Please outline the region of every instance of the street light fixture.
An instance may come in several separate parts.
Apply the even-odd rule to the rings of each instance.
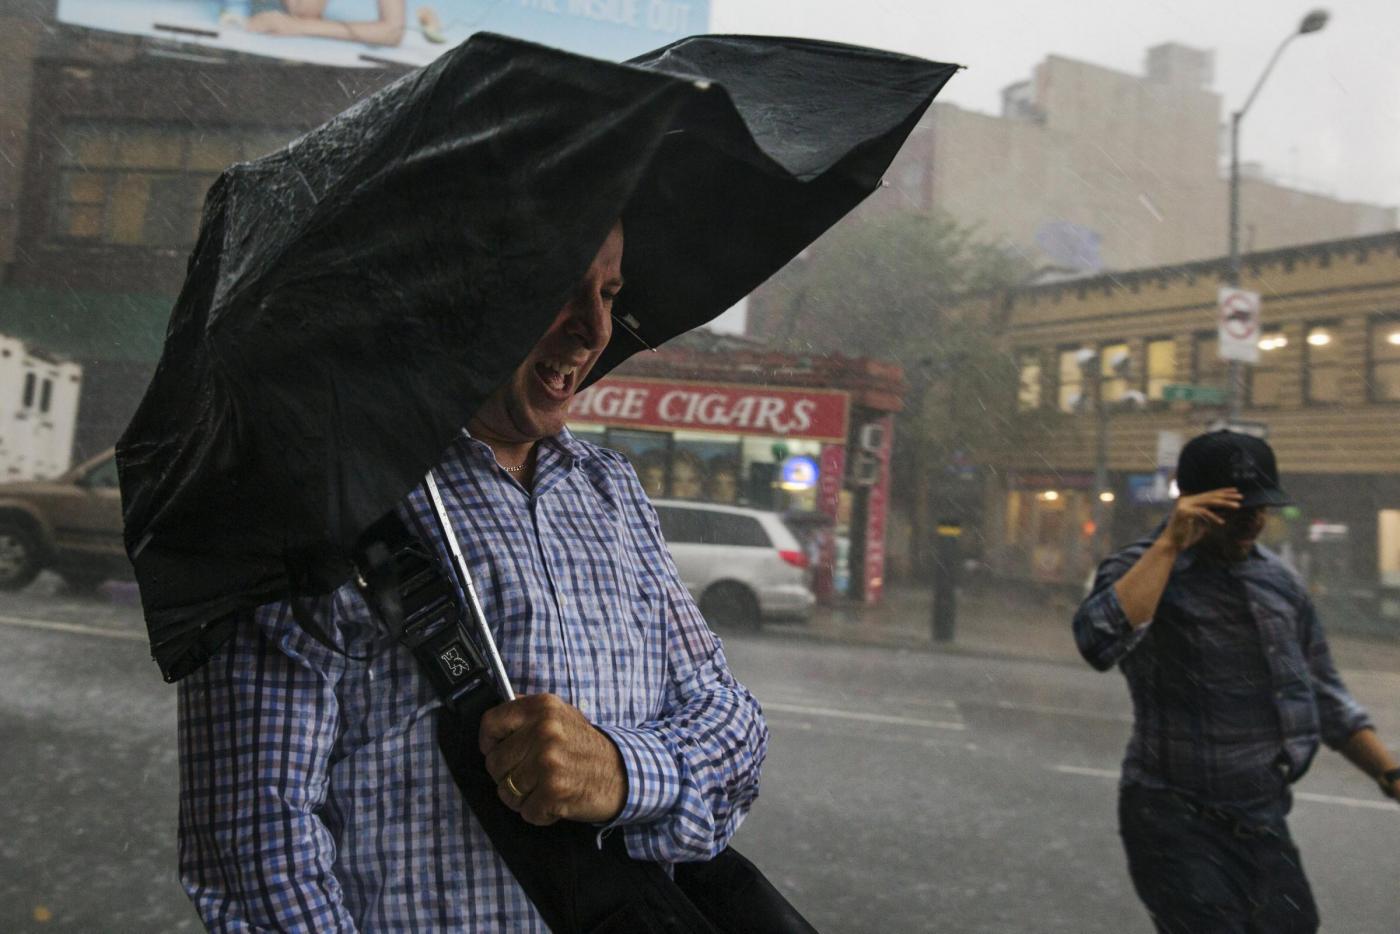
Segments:
[[[1242,106],[1231,114],[1231,156],[1229,186],[1229,256],[1228,285],[1238,288],[1241,280],[1241,266],[1239,248],[1240,179],[1239,174],[1239,134],[1241,121],[1286,47],[1295,37],[1321,31],[1328,22],[1329,14],[1326,10],[1317,9],[1306,14],[1295,31],[1289,34],[1278,47]],[[1240,361],[1231,359],[1228,368],[1227,387],[1229,416],[1233,420],[1239,417],[1242,397],[1243,370]]]

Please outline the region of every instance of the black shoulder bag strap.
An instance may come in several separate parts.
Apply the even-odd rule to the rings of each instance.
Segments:
[[[368,531],[357,552],[358,586],[398,640],[413,652],[445,708],[438,721],[438,741],[457,786],[488,837],[547,924],[557,934],[608,934],[625,931],[640,934],[817,934],[753,864],[729,847],[710,862],[677,865],[675,881],[658,864],[629,857],[619,832],[610,834],[600,848],[595,827],[566,820],[542,828],[529,825],[501,802],[477,744],[481,716],[501,701],[486,662],[486,652],[467,625],[456,592],[427,547],[392,513]]]

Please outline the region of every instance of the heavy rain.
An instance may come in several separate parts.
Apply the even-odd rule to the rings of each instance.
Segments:
[[[1400,5],[1374,0],[1291,6],[1261,0],[939,4],[897,0],[0,0],[0,931],[711,931],[1391,934],[1400,927],[1394,840],[1400,825],[1400,73]]]

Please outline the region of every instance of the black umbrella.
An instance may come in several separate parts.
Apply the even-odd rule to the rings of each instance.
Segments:
[[[622,323],[594,372],[595,379],[645,345],[653,346],[715,317],[766,279],[866,196],[955,66],[855,47],[797,39],[696,36],[621,66],[483,33],[264,159],[227,169],[209,192],[199,237],[153,382],[117,448],[126,532],[157,661],[169,681],[196,669],[231,631],[231,613],[294,594],[324,593],[347,580],[355,540],[417,483],[487,395],[514,370],[549,324],[617,216],[626,229],[625,288],[614,310]]]

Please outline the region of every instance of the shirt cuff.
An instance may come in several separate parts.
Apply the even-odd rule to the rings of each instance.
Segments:
[[[1130,636],[1136,631],[1132,622],[1128,617],[1117,594],[1116,586],[1111,586],[1106,589],[1106,597],[1105,604],[1102,610],[1105,620],[1115,633],[1121,636]],[[1141,625],[1137,629],[1144,629],[1151,624],[1151,617]]]
[[[680,796],[681,784],[678,765],[667,747],[654,731],[643,728],[600,726],[600,730],[613,741],[621,755],[627,780],[627,793],[623,808],[605,829],[657,819],[671,810]]]

